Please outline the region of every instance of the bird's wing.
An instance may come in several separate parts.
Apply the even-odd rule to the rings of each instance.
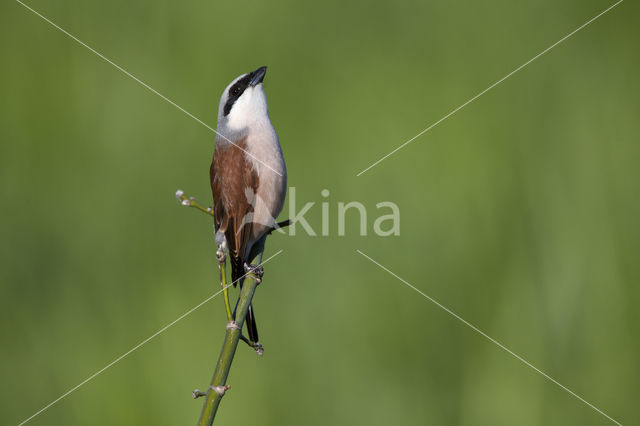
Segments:
[[[258,186],[258,175],[245,153],[240,147],[245,147],[246,138],[235,145],[224,143],[216,143],[213,159],[210,170],[210,179],[214,205],[215,231],[222,231],[225,235],[231,260],[233,282],[244,274],[244,261],[248,242],[252,232],[252,218]]]

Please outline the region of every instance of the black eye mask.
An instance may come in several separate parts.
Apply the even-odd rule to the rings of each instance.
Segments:
[[[249,85],[251,80],[251,74],[247,74],[247,75],[239,80],[233,85],[229,88],[227,101],[224,107],[223,112],[224,116],[228,115],[237,99],[241,96]]]

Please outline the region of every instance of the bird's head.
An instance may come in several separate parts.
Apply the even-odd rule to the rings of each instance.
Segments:
[[[232,81],[225,89],[221,97],[218,114],[218,131],[226,136],[230,136],[234,135],[239,136],[245,134],[252,125],[259,125],[264,122],[269,122],[267,102],[262,82],[266,73],[267,67],[263,66],[252,72],[241,75]]]

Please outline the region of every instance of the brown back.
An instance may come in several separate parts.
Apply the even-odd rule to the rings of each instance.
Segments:
[[[246,149],[246,138],[240,141],[235,146],[229,143],[216,143],[214,154],[210,170],[210,180],[213,197],[214,209],[215,229],[225,233],[232,265],[232,278],[235,280],[244,273],[243,265],[248,241],[251,235],[253,206],[254,199],[258,186],[258,176],[251,163],[242,149]]]

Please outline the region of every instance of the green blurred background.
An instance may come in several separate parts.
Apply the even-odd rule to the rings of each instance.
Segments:
[[[625,425],[640,423],[637,401],[640,394],[640,316],[639,139],[640,93],[639,6],[625,2],[366,174],[356,178],[358,172],[613,3],[605,1],[357,2],[85,1],[52,2],[31,0],[28,4],[214,127],[221,90],[237,75],[268,64],[265,84],[273,122],[280,136],[298,206],[315,200],[307,220],[320,231],[322,190],[329,189],[331,236],[275,235],[269,239],[266,256],[285,250],[269,264],[254,302],[266,355],[260,359],[244,345],[239,347],[218,421],[227,425],[603,425],[612,423],[355,252],[362,250]],[[215,135],[13,1],[0,5],[0,138],[0,331],[0,423],[17,424],[218,290],[211,219],[179,206],[173,194],[179,188],[209,204],[208,171]],[[191,399],[191,390],[207,388],[223,338],[225,321],[222,298],[216,298],[30,422],[34,425],[195,425],[202,403]],[[356,200],[368,207],[370,234],[379,201],[394,201],[401,209],[400,237],[359,236],[356,214],[349,215],[347,237],[337,237],[337,203]]]

